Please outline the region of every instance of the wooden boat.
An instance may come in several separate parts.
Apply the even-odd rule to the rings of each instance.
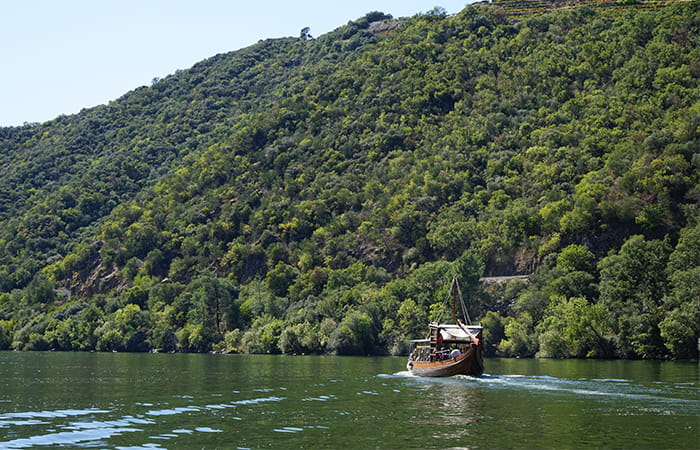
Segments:
[[[452,323],[445,323],[433,322],[429,324],[429,336],[425,339],[411,340],[412,350],[407,363],[407,368],[413,375],[429,377],[447,377],[457,375],[468,375],[477,376],[482,374],[484,369],[482,354],[482,327],[466,324],[457,318],[457,305],[458,299],[465,320],[470,323],[469,317],[460,292],[457,279],[453,278],[450,290],[452,299]]]

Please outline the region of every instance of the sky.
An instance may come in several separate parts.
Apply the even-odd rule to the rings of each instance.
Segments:
[[[217,0],[3,0],[0,18],[0,126],[13,126],[50,120],[62,114],[75,114],[86,108],[107,103],[140,86],[149,85],[154,78],[163,78],[179,69],[186,69],[211,56],[249,46],[262,39],[298,36],[302,28],[309,27],[312,36],[319,36],[373,11],[380,11],[398,18],[428,12],[438,5],[450,13],[456,13],[474,0],[354,0],[347,2],[327,0],[261,0],[255,1]]]

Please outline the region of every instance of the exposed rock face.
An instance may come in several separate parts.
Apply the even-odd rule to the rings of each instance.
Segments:
[[[369,31],[376,34],[387,34],[392,32],[398,29],[402,25],[404,21],[400,19],[387,19],[385,20],[372,22],[369,27]]]

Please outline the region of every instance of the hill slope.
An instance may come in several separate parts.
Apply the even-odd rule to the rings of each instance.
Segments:
[[[406,339],[421,334],[429,313],[437,315],[449,273],[458,274],[488,332],[488,352],[518,356],[692,357],[699,330],[700,227],[698,223],[700,123],[700,7],[693,1],[656,10],[574,9],[526,18],[514,24],[489,9],[469,7],[453,18],[435,11],[382,27],[371,24],[391,19],[380,13],[370,14],[317,39],[291,38],[265,41],[243,50],[216,56],[100,107],[35,126],[0,129],[0,347],[23,349],[117,350],[376,353],[405,351]],[[480,275],[532,274],[529,284],[517,279],[498,288],[478,285]]]

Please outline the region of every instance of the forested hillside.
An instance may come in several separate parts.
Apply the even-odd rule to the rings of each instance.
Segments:
[[[450,276],[458,275],[474,319],[483,322],[489,355],[560,357],[695,358],[700,329],[700,2],[694,1],[656,9],[579,7],[514,20],[496,7],[468,7],[454,17],[438,9],[405,20],[374,12],[315,39],[304,29],[299,37],[262,41],[243,50],[217,55],[104,105],[44,123],[0,129],[0,349],[58,350],[377,354],[405,352],[408,339],[424,335],[426,322],[440,314]],[[480,283],[481,276],[530,275],[500,284]]]

